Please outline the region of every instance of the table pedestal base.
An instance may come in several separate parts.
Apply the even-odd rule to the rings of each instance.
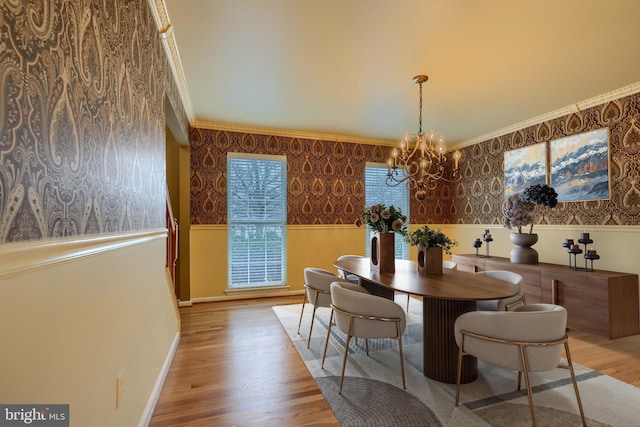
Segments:
[[[467,300],[448,300],[428,298],[424,297],[423,302],[423,357],[424,363],[423,372],[426,377],[441,382],[455,384],[457,373],[458,347],[455,341],[454,330],[454,324],[457,317],[464,313],[476,310],[476,302]],[[477,359],[472,356],[463,356],[461,383],[468,383],[474,381],[477,377]],[[394,300],[394,291],[390,288],[381,286],[376,283],[360,278],[359,284],[372,294]]]
[[[442,382],[455,384],[457,373],[458,347],[455,341],[454,330],[454,323],[458,316],[469,311],[476,311],[476,301],[463,301],[423,298],[424,334],[424,342],[423,346],[424,358],[423,372],[426,377]],[[462,363],[461,383],[468,383],[474,381],[477,377],[477,359],[472,356],[464,356]]]

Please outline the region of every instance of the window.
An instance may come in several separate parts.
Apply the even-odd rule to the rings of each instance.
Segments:
[[[393,205],[400,208],[404,214],[409,218],[409,192],[405,185],[400,185],[396,187],[386,186],[387,168],[386,164],[372,163],[367,163],[365,169],[365,202],[367,206],[379,203],[383,203],[387,206]],[[395,238],[395,257],[401,259],[409,259],[409,244],[405,242],[403,237],[396,233]],[[367,232],[366,241],[366,255],[370,258],[370,251],[369,236]]]
[[[287,200],[286,175],[287,165],[285,156],[252,155],[239,153],[227,153],[228,232],[229,287],[237,289],[255,287],[280,286],[286,284],[286,254]]]

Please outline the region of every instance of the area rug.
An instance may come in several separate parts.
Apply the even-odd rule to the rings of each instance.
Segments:
[[[300,335],[297,331],[302,304],[272,307],[275,313],[342,426],[530,426],[531,422],[526,389],[517,391],[517,374],[478,360],[479,378],[473,382],[461,386],[460,406],[455,406],[455,385],[430,380],[422,374],[422,303],[412,300],[403,339],[403,346],[407,387],[403,390],[397,342],[391,339],[370,340],[368,357],[361,339],[358,346],[351,342],[342,395],[338,395],[345,335],[333,327],[324,368],[321,363],[330,311],[326,309],[318,309],[309,349],[307,343],[312,310],[311,304],[305,307]],[[580,394],[589,426],[604,426],[627,427],[640,426],[640,389],[574,363]],[[538,426],[580,426],[581,422],[569,371],[565,369],[555,369],[547,372],[531,374]],[[406,303],[406,296],[399,296],[398,303],[404,307]]]

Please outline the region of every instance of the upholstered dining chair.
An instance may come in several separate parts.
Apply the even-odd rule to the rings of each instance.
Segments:
[[[518,293],[514,296],[502,299],[477,301],[476,306],[478,311],[509,311],[524,305],[525,301],[524,289],[525,285],[523,276],[515,272],[499,270],[494,270],[492,271],[485,271],[475,273],[477,274],[483,274],[487,276],[506,281],[514,284],[518,286]]]
[[[443,268],[452,269],[456,269],[457,267],[457,263],[453,261],[449,260],[443,260],[442,265],[443,263]]]
[[[338,272],[338,276],[343,279],[350,282],[355,283],[359,283],[359,277],[355,275],[349,273],[343,270],[339,269]],[[338,261],[345,260],[355,259],[359,259],[363,257],[360,255],[342,255],[337,258]]]
[[[453,261],[449,260],[443,260],[442,262],[443,268],[450,269],[454,270],[457,269],[457,263]],[[407,310],[405,311],[409,312],[409,305],[411,298],[411,297],[408,293],[407,296]]]
[[[298,335],[300,332],[304,311],[307,301],[313,305],[313,310],[309,332],[307,347],[309,348],[317,307],[330,307],[331,302],[330,291],[330,284],[339,279],[333,272],[319,268],[308,267],[304,269],[305,286],[305,290],[298,328]]]
[[[529,372],[540,372],[562,367],[569,369],[583,425],[587,425],[579,393],[570,353],[566,331],[567,313],[564,307],[551,304],[529,304],[517,308],[513,311],[472,311],[459,316],[455,322],[455,340],[459,347],[455,406],[459,404],[460,383],[462,360],[465,355],[470,355],[504,368],[518,371],[518,391],[521,386],[521,375],[524,375],[533,427],[537,425]],[[560,366],[563,346],[566,357],[566,366]]]
[[[352,337],[365,339],[366,354],[369,355],[368,340],[375,338],[392,338],[398,341],[403,386],[406,390],[404,366],[402,337],[406,324],[406,316],[404,310],[392,300],[377,296],[371,295],[358,289],[354,284],[346,282],[333,282],[331,286],[331,306],[333,310],[331,314],[325,345],[322,362],[323,369],[332,326],[336,326],[339,330],[347,335],[345,343],[339,390],[340,395],[342,391],[350,341]]]

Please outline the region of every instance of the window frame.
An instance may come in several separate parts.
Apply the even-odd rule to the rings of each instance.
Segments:
[[[274,155],[227,152],[227,224],[228,290],[261,289],[287,286],[287,157],[283,155]],[[259,184],[264,186],[259,190],[266,196],[275,194],[274,187],[279,192],[280,198],[275,205],[270,207],[278,213],[275,219],[268,217],[266,201],[263,207],[251,202],[256,202],[256,198],[249,201],[245,200],[234,204],[234,199],[238,189],[233,186],[236,184],[238,171],[233,171],[234,165],[247,165],[246,161],[265,162],[278,162],[280,167],[273,167],[279,175],[279,182],[274,185],[274,181],[254,179],[248,183],[255,185]],[[241,233],[248,234],[254,233],[259,237],[253,244],[264,245],[262,260],[258,260],[254,265],[265,264],[257,270],[251,267],[251,257],[255,256],[251,251],[251,243],[248,238],[244,239],[246,247],[246,271],[242,271],[242,266],[238,258],[242,257],[242,250],[238,250],[238,245],[243,246]],[[275,262],[272,257],[274,253],[266,248],[270,243],[280,246]],[[252,210],[257,211],[257,216],[238,216],[237,209],[244,209],[245,214]],[[252,170],[248,173],[269,173],[269,170],[257,171]],[[273,268],[274,262],[278,263],[279,267],[277,275]],[[263,275],[261,280],[252,279],[252,275]],[[269,281],[269,274],[273,274],[277,279]],[[238,195],[247,199],[246,195]],[[256,255],[261,255],[259,250]],[[238,231],[242,227],[244,231]],[[278,239],[272,239],[275,235]],[[264,215],[261,219],[260,214]]]

